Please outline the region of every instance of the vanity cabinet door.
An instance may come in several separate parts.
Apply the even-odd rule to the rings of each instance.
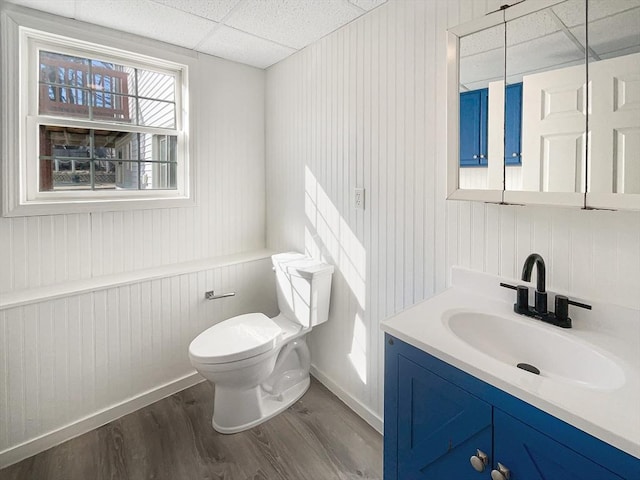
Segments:
[[[505,165],[521,165],[521,142],[522,120],[522,83],[507,85],[505,93]]]
[[[491,435],[492,409],[490,405],[403,356],[398,357],[398,402],[397,417],[398,479],[475,478],[486,478],[490,470],[488,465],[483,473],[475,472],[468,459],[479,449],[488,455],[491,461]]]
[[[523,423],[498,409],[494,409],[494,467],[499,462],[510,470],[512,479],[543,480],[620,480],[624,479],[601,465],[578,453],[580,447],[576,444],[573,449],[556,441],[552,438]],[[616,464],[610,466],[616,469]]]
[[[488,119],[488,88],[465,92],[460,94],[460,166],[462,167],[487,165],[488,137],[487,127]]]

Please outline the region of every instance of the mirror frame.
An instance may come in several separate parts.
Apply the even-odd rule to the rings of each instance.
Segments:
[[[447,126],[447,199],[456,200],[473,200],[491,203],[503,203],[504,181],[504,172],[502,176],[503,190],[487,189],[459,189],[459,182],[459,68],[458,55],[461,37],[483,30],[500,25],[504,23],[504,9],[487,14],[483,17],[452,28],[447,31]]]
[[[565,0],[528,0],[449,29],[447,33],[447,171],[447,199],[478,201],[493,203],[537,205],[547,205],[593,209],[611,209],[640,210],[640,194],[624,194],[591,192],[587,191],[583,192],[545,192],[504,190],[504,163],[502,163],[503,175],[502,190],[459,189],[459,49],[461,37],[495,26],[563,2]],[[589,102],[588,79],[589,60],[587,47],[584,62],[585,70],[586,102]],[[587,171],[589,162],[588,143],[585,147],[585,156],[588,165],[585,171],[585,185],[587,185]],[[585,123],[585,131],[588,130],[588,113]],[[588,42],[588,24],[589,20],[587,11],[587,44]],[[585,8],[588,8],[588,0],[585,0]],[[589,105],[584,105],[588,111]]]

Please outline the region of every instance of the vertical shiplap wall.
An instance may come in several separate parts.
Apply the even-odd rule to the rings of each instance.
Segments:
[[[195,110],[190,134],[194,141],[192,157],[196,179],[197,207],[13,218],[0,218],[0,294],[57,284],[62,282],[133,271],[264,248],[265,240],[264,127],[264,71],[205,55],[200,55],[193,75],[193,106]]]
[[[35,297],[34,303],[0,310],[0,467],[83,431],[82,426],[117,415],[119,406],[193,372],[186,353],[189,341],[206,327],[235,314],[256,311],[275,314],[275,291],[265,274],[272,274],[268,259],[145,282],[144,273],[148,268],[157,277],[160,267],[190,262],[191,273],[195,261],[260,250],[265,248],[265,188],[264,71],[202,54],[192,72],[192,105],[195,110],[190,132],[194,147],[191,157],[195,177],[197,206],[188,208],[160,209],[0,219],[0,295]],[[142,278],[140,282],[53,300],[38,300],[36,296],[50,286],[107,276],[115,286],[119,279]],[[228,288],[237,292],[236,298],[213,302],[203,302],[204,290],[223,291]]]
[[[260,260],[126,285],[13,308],[0,311],[0,371],[3,381],[0,385],[0,468],[38,450],[39,436],[55,435],[58,430],[67,428],[73,436],[83,432],[83,426],[73,427],[78,422],[96,427],[89,417],[102,415],[105,410],[116,409],[140,396],[194,373],[188,358],[188,345],[196,335],[215,323],[238,314],[259,311],[272,315],[277,314],[270,258]],[[215,301],[204,300],[204,292],[213,289],[220,292],[237,291],[236,297]],[[37,445],[18,448],[21,444],[35,441]],[[108,415],[99,424],[110,419]],[[64,435],[58,441],[69,437]]]
[[[324,255],[338,266],[334,279],[330,321],[311,332],[312,361],[319,373],[366,413],[382,416],[383,341],[379,321],[445,288],[451,266],[457,265],[516,278],[526,255],[537,250],[547,261],[549,287],[572,295],[640,308],[640,213],[632,213],[486,205],[481,203],[445,201],[445,135],[446,29],[499,8],[500,1],[465,0],[453,1],[393,0],[267,70],[267,246],[273,249],[303,249]],[[365,210],[353,209],[354,187],[366,188]]]

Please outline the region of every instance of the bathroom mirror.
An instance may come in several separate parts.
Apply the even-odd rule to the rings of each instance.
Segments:
[[[640,209],[640,56],[640,0],[526,0],[448,31],[448,142],[448,198],[520,204],[539,204],[593,208]],[[464,100],[465,87],[470,90],[488,88],[486,137],[488,157],[483,175],[477,172],[482,168],[464,165],[468,131],[466,124],[470,102]],[[494,38],[493,48],[504,51],[504,71],[501,80],[499,73],[487,74],[489,56],[481,45],[491,46],[492,32],[499,32],[503,27],[504,43],[500,47]],[[480,63],[481,55],[487,56],[487,64]],[[477,82],[485,74],[486,84]]]
[[[640,0],[588,0],[588,31],[589,38],[588,63],[590,95],[589,128],[590,132],[587,177],[588,192],[587,197],[587,208],[623,208],[640,209]]]
[[[477,200],[488,202],[501,202],[503,190],[503,169],[502,165],[503,123],[499,118],[503,109],[502,90],[500,86],[504,81],[504,15],[501,10],[487,15],[476,21],[461,25],[448,31],[447,60],[447,147],[448,165],[447,169],[448,199]]]
[[[459,189],[501,190],[503,177],[502,153],[503,149],[503,128],[500,119],[504,108],[502,91],[504,83],[505,59],[504,45],[505,33],[505,23],[500,24],[460,37],[459,42],[459,172]]]
[[[536,3],[528,4],[532,11],[507,9],[505,13],[506,45],[506,88],[505,133],[507,141],[505,145],[505,202],[567,205],[582,206],[586,187],[587,97],[587,73],[585,61],[586,29],[586,5],[584,0],[566,0],[540,9]]]

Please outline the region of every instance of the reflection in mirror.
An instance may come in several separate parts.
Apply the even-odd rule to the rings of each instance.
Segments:
[[[459,169],[459,189],[484,189],[503,190],[502,156],[503,142],[502,124],[503,98],[502,87],[504,79],[504,24],[495,26],[461,37],[459,47],[459,92],[460,96]]]
[[[586,175],[586,94],[585,39],[586,11],[585,0],[567,0],[552,6],[511,20],[506,25],[505,154],[505,190],[544,192],[584,192]]]
[[[640,0],[588,0],[589,16],[589,51],[588,62],[590,90],[590,105],[589,122],[590,138],[588,178],[588,191],[596,193],[640,194]]]

